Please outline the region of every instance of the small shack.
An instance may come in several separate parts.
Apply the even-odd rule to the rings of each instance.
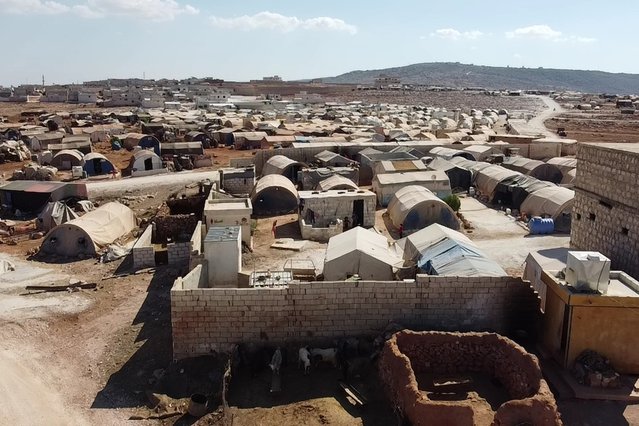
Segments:
[[[387,211],[394,226],[398,228],[403,225],[403,232],[407,235],[436,223],[455,230],[459,229],[459,222],[454,212],[451,207],[427,189],[421,186],[413,185],[409,185],[396,192],[389,203]]]
[[[96,152],[92,152],[84,157],[84,163],[83,168],[88,176],[93,176],[106,175],[112,173],[116,170],[114,165],[102,154]]]
[[[265,137],[269,135],[265,132],[258,131],[260,132],[239,132],[231,133],[232,137],[232,143],[235,149],[241,150],[252,149],[260,149],[262,146],[262,142]]]
[[[422,171],[418,172],[410,172],[402,173],[382,174],[375,176],[372,183],[373,189],[377,196],[379,206],[386,207],[396,192],[406,186],[413,185],[423,186],[440,198],[444,198],[451,194],[450,182],[448,176],[442,171]]]
[[[333,281],[344,280],[357,275],[361,280],[380,281],[391,281],[395,279],[396,273],[403,265],[403,259],[388,242],[386,237],[375,232],[360,227],[356,227],[333,237],[329,240],[324,263],[324,281]]]
[[[112,202],[103,205],[81,217],[57,226],[47,234],[41,246],[41,252],[67,257],[94,256],[98,250],[113,242],[117,239],[131,232],[136,226],[136,219],[132,210],[117,202]]]
[[[87,200],[87,189],[85,184],[79,183],[72,183],[40,181],[19,180],[21,181],[13,181],[0,186],[0,204],[4,207],[12,211],[19,210],[22,212],[40,212],[46,205],[49,202],[59,201],[72,198],[79,200]]]
[[[76,166],[83,166],[84,162],[84,154],[78,150],[72,149],[67,150],[63,150],[56,153],[53,157],[51,161],[51,165],[59,170],[70,170]]]
[[[254,215],[260,217],[267,217],[280,215],[290,213],[294,211],[298,208],[298,194],[297,190],[291,181],[285,177],[277,174],[270,174],[259,179],[250,195]]]

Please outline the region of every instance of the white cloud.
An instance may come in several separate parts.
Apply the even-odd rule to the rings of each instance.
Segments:
[[[317,30],[347,32],[351,34],[357,33],[357,29],[354,25],[348,24],[341,19],[329,17],[318,17],[303,19],[293,16],[287,16],[267,11],[263,11],[252,15],[246,15],[230,18],[211,16],[210,21],[212,25],[219,28],[228,29],[249,31],[254,30],[267,30],[283,32],[290,32],[296,30]]]
[[[561,32],[553,29],[547,25],[533,25],[525,27],[518,28],[513,31],[507,32],[505,34],[507,38],[514,39],[520,38],[523,39],[537,39],[548,40],[558,42],[566,42],[589,43],[595,42],[597,39],[590,37],[586,37],[571,35],[565,35]]]
[[[485,35],[480,31],[475,30],[466,32],[462,32],[452,28],[441,28],[443,29],[438,29],[431,33],[431,37],[436,37],[444,39],[453,40],[465,39],[470,40],[474,40],[479,38]]]
[[[134,17],[156,21],[167,21],[175,19],[179,15],[192,15],[200,12],[191,5],[183,5],[175,0],[87,0],[73,4],[65,4],[50,0],[0,0],[0,13],[17,14],[59,14],[72,12],[83,18],[98,18],[112,16],[123,16]]]
[[[55,1],[43,0],[0,0],[0,13],[15,14],[58,14],[68,12],[70,8],[67,5],[59,3]]]

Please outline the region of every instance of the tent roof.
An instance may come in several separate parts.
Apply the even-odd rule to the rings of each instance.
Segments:
[[[282,171],[291,165],[302,164],[283,155],[276,155],[268,159],[268,161],[264,164],[262,172],[263,175],[279,174]]]
[[[477,170],[475,177],[475,185],[482,193],[490,197],[494,194],[496,188],[499,183],[506,179],[512,178],[518,175],[522,175],[519,172],[496,165],[490,165],[478,171]]]
[[[335,174],[321,181],[317,185],[317,190],[329,190],[334,189],[340,187],[345,187],[356,190],[359,188],[352,180],[338,174]]]
[[[64,149],[58,152],[53,156],[54,160],[56,157],[60,157],[64,155],[66,155],[71,156],[75,158],[80,162],[82,162],[84,155],[83,153],[75,149]]]
[[[438,170],[434,170],[430,171],[405,172],[401,173],[388,173],[376,175],[375,180],[377,180],[380,185],[389,185],[399,183],[424,182],[443,181],[449,181],[449,179],[445,172]]]
[[[547,215],[555,219],[563,212],[572,207],[574,200],[574,191],[565,187],[555,186],[548,186],[531,193],[520,206],[520,211],[535,216]]]
[[[455,214],[445,202],[440,199],[428,189],[424,187],[416,185],[409,185],[398,190],[389,202],[387,210],[394,224],[399,224],[403,223],[407,215],[414,209],[420,205],[436,205],[443,209],[449,209],[453,218]]]
[[[109,161],[103,154],[96,152],[92,152],[84,156],[84,159],[85,163],[95,159],[102,159],[110,163],[110,159]]]
[[[396,254],[389,246],[388,241],[386,237],[361,227],[357,227],[330,238],[326,252],[326,262],[328,262],[355,253],[363,253],[380,261],[391,266],[400,267],[403,265],[403,259]]]
[[[292,194],[298,199],[298,192],[296,188],[292,182],[287,178],[281,175],[277,174],[271,174],[261,177],[257,182],[252,191],[252,195],[256,195],[263,191],[272,187],[280,187],[288,191]]]
[[[435,157],[428,165],[428,170],[437,170],[448,171],[454,169],[454,168],[465,169],[464,165],[459,165],[447,160],[440,157]],[[464,158],[462,157],[455,157],[458,158]],[[466,161],[470,161],[465,159],[464,159]]]

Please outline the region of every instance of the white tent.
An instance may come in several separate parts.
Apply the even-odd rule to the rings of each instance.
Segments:
[[[78,218],[76,213],[64,203],[56,201],[48,203],[41,213],[38,215],[36,223],[37,229],[46,232],[57,226]]]
[[[357,227],[329,239],[324,265],[324,280],[329,281],[343,280],[356,274],[363,280],[378,280],[383,281],[394,280],[396,270],[402,267],[403,260],[393,247],[389,246],[387,238],[375,232]]]
[[[316,190],[322,191],[327,190],[339,190],[337,189],[346,190],[350,189],[357,190],[358,186],[351,180],[343,176],[335,174],[323,180],[318,183]]]
[[[521,205],[520,211],[528,215],[533,216],[551,217],[555,223],[555,229],[562,231],[567,231],[570,227],[570,216],[574,200],[575,191],[567,188],[558,186],[550,186],[538,190],[530,194]]]
[[[45,253],[71,257],[76,257],[80,255],[95,255],[96,251],[130,232],[136,227],[136,219],[132,210],[117,202],[111,202],[103,205],[97,209],[87,213],[81,217],[57,226],[48,233],[41,246],[41,250]]]
[[[459,222],[456,217],[454,211],[443,201],[426,188],[415,185],[409,185],[397,191],[389,203],[387,211],[392,222],[395,227],[403,226],[404,232],[407,234],[426,227],[434,223],[438,223],[447,227],[454,229],[459,229]]]
[[[491,165],[478,171],[475,176],[475,185],[480,192],[491,200],[493,198],[497,185],[503,180],[514,177],[521,174],[521,173],[496,165]]]

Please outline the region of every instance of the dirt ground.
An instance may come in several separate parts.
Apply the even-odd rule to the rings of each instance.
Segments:
[[[566,110],[561,114],[545,122],[546,127],[554,131],[559,127],[564,127],[568,138],[577,140],[580,142],[605,142],[628,143],[635,143],[639,142],[639,114],[621,114],[620,110],[615,108],[614,103],[607,103],[598,111]]]

